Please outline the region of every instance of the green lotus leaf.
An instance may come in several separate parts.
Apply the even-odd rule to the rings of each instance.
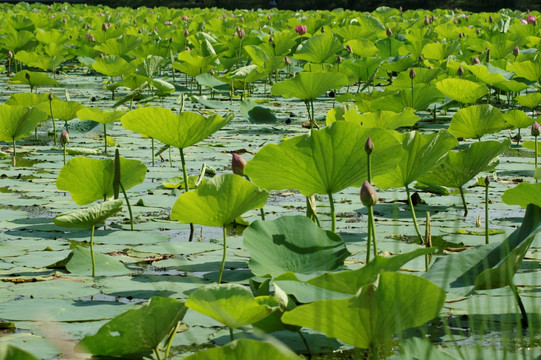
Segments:
[[[108,218],[119,212],[122,208],[123,200],[117,199],[115,200],[110,200],[99,203],[86,208],[73,211],[68,213],[64,213],[57,215],[54,219],[54,224],[62,227],[85,228],[91,228],[94,226],[101,224]]]
[[[190,51],[184,51],[178,54],[178,61],[179,62],[175,61],[172,66],[176,69],[189,75],[190,76],[195,77],[201,74],[206,73],[217,64],[217,55],[206,56],[202,56],[194,54]]]
[[[374,182],[379,188],[384,189],[392,187],[398,187],[407,186],[429,171],[439,163],[447,153],[450,150],[458,144],[456,138],[447,131],[443,130],[437,133],[423,135],[414,131],[408,133],[397,135],[402,143],[402,150],[399,154],[393,151],[393,156],[398,159],[398,165],[393,171],[389,171],[383,174],[374,175]]]
[[[460,45],[458,42],[440,43],[431,42],[424,46],[422,50],[422,54],[425,58],[430,59],[441,61],[441,60],[445,60],[459,49]]]
[[[318,271],[331,271],[344,264],[344,260],[351,254],[347,251],[344,241],[333,232],[323,230],[305,216],[284,216],[272,221],[264,221],[258,220],[252,223],[243,233],[243,244],[250,253],[249,269],[256,275],[261,276],[270,275],[274,277],[283,273],[288,272],[307,274]]]
[[[77,112],[85,107],[75,101],[64,101],[57,99],[53,99],[51,102],[53,114],[54,118],[64,121],[68,121],[73,119],[77,117]],[[50,106],[49,102],[43,102],[36,105],[50,116]]]
[[[301,44],[303,46],[294,53],[294,59],[303,60],[317,64],[321,64],[327,62],[335,62],[337,53],[341,51],[344,47],[338,39],[331,35],[325,33],[313,36]]]
[[[5,101],[4,105],[19,106],[35,106],[41,103],[46,102],[48,103],[49,99],[48,97],[48,93],[42,93],[38,94],[32,93],[17,93],[12,95]]]
[[[15,55],[15,59],[25,64],[29,67],[33,67],[38,68],[44,70],[52,70],[63,62],[66,58],[59,56],[52,56],[41,53],[21,51]]]
[[[221,227],[231,222],[249,210],[257,208],[262,208],[265,204],[268,196],[268,192],[260,190],[257,186],[237,175],[229,174],[216,176],[207,182],[201,184],[196,190],[181,194],[173,206],[171,213],[171,220],[176,220],[182,223],[194,223],[203,225]]]
[[[391,130],[401,127],[412,127],[420,118],[415,114],[413,109],[409,108],[400,113],[396,113],[391,111],[385,111],[383,110],[361,114],[353,109],[346,112],[343,116],[345,121],[348,121],[361,124],[364,127],[371,128],[376,127]],[[334,121],[327,122],[327,126]]]
[[[240,114],[251,123],[276,123],[277,119],[273,112],[269,109],[259,105],[250,99],[246,99],[241,102],[239,109]]]
[[[536,146],[535,148],[535,143],[536,142],[532,141],[527,140],[529,141],[524,141],[522,144],[523,147],[531,150],[535,152]],[[541,146],[538,145],[537,148],[537,154],[540,155],[541,155]]]
[[[125,128],[145,135],[160,141],[168,145],[182,149],[195,144],[203,140],[230,122],[234,116],[232,113],[222,117],[218,115],[213,115],[206,117],[197,113],[189,112],[183,112],[179,115],[173,113],[171,110],[160,107],[146,107],[130,111],[121,118],[122,124]]]
[[[483,84],[479,84],[469,80],[454,78],[449,78],[438,81],[436,84],[437,89],[444,95],[461,103],[466,104],[473,104],[480,98],[488,93],[488,88]]]
[[[149,78],[152,78],[157,71],[159,71],[160,67],[164,65],[164,58],[160,56],[156,56],[148,55],[144,60],[144,61],[137,66],[135,72],[138,75]]]
[[[529,184],[531,183],[521,183],[515,187],[507,190],[503,193],[502,197],[502,201],[506,204],[511,205],[518,205],[523,208],[527,208],[528,204],[533,204],[541,208],[541,183]]]
[[[154,87],[158,90],[158,94],[161,95],[170,94],[174,92],[175,92],[175,86],[172,84],[163,80],[159,79],[152,79],[151,84]]]
[[[152,297],[147,304],[137,309],[133,309],[116,316],[101,327],[96,334],[84,337],[76,346],[76,351],[85,352],[100,356],[124,356],[145,353],[156,349],[161,342],[176,326],[178,322],[182,320],[187,310],[183,303],[171,298],[157,297]]]
[[[364,128],[358,124],[344,121],[340,121],[327,128],[312,132],[312,136],[306,135],[293,137],[277,145],[271,144],[264,146],[245,167],[245,172],[258,186],[270,190],[297,189],[304,195],[336,193],[350,186],[360,186],[367,178],[367,165],[366,154],[363,150],[366,140],[370,137],[374,144],[374,151],[371,156],[371,172],[373,177],[393,171],[399,158],[395,155],[400,147],[393,135],[387,130],[376,128]]]
[[[379,49],[375,46],[374,42],[367,39],[357,38],[353,38],[346,42],[345,46],[349,45],[352,49],[352,53],[361,57],[367,58],[371,58],[379,52]]]
[[[202,86],[206,86],[212,89],[217,90],[223,90],[227,91],[230,90],[230,85],[216,78],[212,75],[209,73],[204,73],[199,75],[195,78],[198,83]]]
[[[260,358],[263,353],[266,360],[299,360],[303,359],[283,345],[276,343],[276,344],[265,341],[254,340],[246,338],[242,338],[231,342],[221,347],[207,349],[199,351],[185,358],[187,360],[236,360],[255,359]]]
[[[503,142],[495,141],[486,141],[473,143],[465,149],[458,151],[450,151],[442,162],[425,175],[420,177],[419,181],[429,184],[434,184],[449,187],[460,188],[482,171],[485,171],[489,164],[494,161],[497,156],[510,148],[510,141],[506,138]]]
[[[534,119],[526,115],[523,111],[517,110],[511,110],[508,112],[503,114],[504,120],[515,128],[517,129],[524,128],[531,126],[534,122]]]
[[[506,125],[505,120],[500,110],[490,105],[484,104],[482,105],[475,105],[464,108],[456,112],[451,121],[451,123],[448,129],[456,137],[480,139],[483,135],[501,131]]]
[[[96,108],[87,108],[85,107],[77,111],[76,115],[81,121],[87,120],[91,120],[102,124],[106,124],[113,123],[121,118],[127,111],[113,110],[115,111],[103,111]],[[54,112],[52,113],[56,116]]]
[[[34,72],[26,70],[22,70],[17,72],[14,76],[10,78],[8,82],[14,84],[24,84],[29,85],[32,87],[42,85],[55,85],[58,83],[55,79],[48,77],[45,73],[39,72]]]
[[[68,256],[67,260],[62,260],[65,262],[65,267],[68,272],[72,274],[76,274],[85,276],[92,272],[92,256],[90,248],[84,248],[78,245]],[[132,273],[132,270],[128,269],[125,265],[115,258],[110,256],[99,253],[95,253],[95,272],[97,276],[112,276],[127,275]]]
[[[535,109],[540,103],[541,105],[541,93],[539,92],[534,92],[536,93],[531,93],[515,97],[515,100],[521,105],[527,107],[531,109]]]
[[[531,81],[538,81],[541,77],[541,67],[539,63],[535,63],[529,60],[519,62],[512,62],[507,65],[507,70],[514,72],[516,76],[524,78]]]
[[[0,360],[38,360],[38,358],[31,354],[25,351],[6,342],[0,343]]]
[[[303,305],[285,313],[281,318],[284,323],[311,328],[325,333],[328,337],[332,337],[359,348],[367,349],[376,345],[390,342],[393,335],[403,330],[421,325],[437,316],[444,303],[445,295],[444,291],[429,281],[416,276],[391,272],[380,273],[378,285],[372,284],[363,287],[355,296],[345,299],[315,301],[309,304]]]
[[[58,189],[70,192],[73,200],[80,205],[88,204],[96,200],[111,198],[114,194],[113,187],[114,163],[112,159],[105,159],[101,160],[82,157],[75,157],[68,162],[61,170],[58,176],[56,183]],[[120,158],[121,178],[121,183],[126,190],[143,182],[146,175],[147,168],[141,161],[122,158]]]
[[[406,88],[400,91],[403,105],[406,107],[411,107],[417,110],[426,110],[431,104],[443,101],[444,97],[440,91],[435,87],[431,85],[419,85],[414,87],[412,97],[412,92],[411,88]]]
[[[302,100],[312,100],[332,89],[340,88],[348,84],[348,80],[346,76],[340,73],[324,72],[301,72],[293,78],[275,83],[272,87],[271,90],[272,95],[288,98],[296,97]]]
[[[471,72],[480,80],[487,84],[493,85],[498,83],[507,81],[511,80],[514,75],[513,73],[504,70],[496,67],[490,64],[482,65],[483,64],[471,65],[466,68]]]
[[[27,136],[31,134],[39,123],[47,119],[47,114],[41,110],[37,108],[24,107],[20,106],[0,105],[0,141],[11,142]]]
[[[197,290],[190,294],[186,302],[186,307],[193,310],[208,316],[231,328],[236,328],[249,325],[257,322],[268,316],[279,305],[278,301],[269,296],[254,297],[249,289],[239,284],[213,284],[198,288]]]
[[[414,67],[416,68],[412,68],[415,72],[415,77],[413,80],[413,86],[422,85],[427,85],[431,83],[442,73],[442,69],[436,69],[420,68]],[[411,88],[411,84],[410,71],[401,71],[398,75],[388,87],[390,89],[406,89]]]
[[[132,65],[122,58],[122,57],[114,55],[105,55],[97,60],[92,64],[92,68],[96,71],[107,76],[114,77],[126,75],[132,73],[135,69]]]
[[[7,27],[5,28],[9,29],[5,35],[2,40],[3,48],[7,49],[11,49],[11,51],[17,52],[23,49],[29,49],[33,43],[35,45],[34,39],[34,35],[31,31],[27,31],[23,29],[17,30]]]
[[[142,39],[138,36],[130,34],[126,34],[116,38],[109,39],[95,47],[100,52],[108,55],[112,55],[120,57],[127,55],[131,51],[135,50],[142,45]]]

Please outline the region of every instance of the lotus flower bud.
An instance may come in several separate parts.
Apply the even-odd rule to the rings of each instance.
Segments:
[[[489,16],[488,21],[489,19],[489,23],[493,23],[493,21],[494,21],[492,16]]]
[[[459,33],[459,38],[461,38],[461,39],[466,35],[462,32]]]
[[[377,193],[376,192],[368,181],[365,180],[361,188],[360,193],[360,198],[363,205],[369,207],[373,206],[377,203],[378,199]]]
[[[188,46],[186,46],[185,49],[187,51],[191,51],[190,47]]]
[[[369,155],[373,152],[374,146],[373,142],[371,138],[372,137],[368,137],[368,139],[366,140],[364,148],[366,153]]]
[[[535,137],[539,136],[541,131],[541,125],[536,121],[532,124],[531,131],[531,135]]]
[[[246,164],[246,160],[235,152],[232,153],[232,169],[233,173],[242,176],[244,176],[244,169]]]
[[[536,25],[537,23],[537,21],[536,16],[532,15],[528,15],[526,21],[527,19],[527,23],[530,24]]]
[[[323,26],[320,31],[322,32],[320,33],[325,33],[325,29]]]
[[[424,21],[425,25],[429,25],[431,23],[430,19],[426,14]]]
[[[474,65],[479,64],[481,63],[478,57],[474,57],[472,61],[472,62]]]
[[[138,31],[139,35],[140,34],[143,32],[141,28],[139,28]]]
[[[243,38],[245,36],[245,32],[243,28],[241,28],[238,32],[238,34],[239,38]]]
[[[336,59],[336,63],[339,64],[342,62],[342,59],[340,55],[338,55]]]
[[[109,26],[108,25],[107,23],[103,23],[102,25],[102,29],[103,31],[107,31]]]
[[[133,25],[137,25],[137,20],[135,19],[133,19]]]
[[[69,135],[66,129],[64,129],[61,134],[60,137],[60,141],[63,146],[69,143]]]
[[[527,25],[528,24],[526,19],[521,19],[520,21],[521,25]]]
[[[8,57],[11,58],[13,57],[13,54],[11,50],[9,50],[7,54]]]
[[[63,21],[62,19],[63,23],[67,23],[67,18],[65,17],[63,17]]]
[[[49,101],[52,101],[54,97],[53,93],[49,93],[48,96]]]
[[[413,68],[412,68],[409,73],[410,80],[411,78],[412,80],[416,77],[416,73]]]
[[[515,57],[518,56],[519,52],[519,47],[516,45],[513,50],[513,54]]]
[[[184,37],[188,37],[189,35],[189,33],[188,28],[184,28]]]
[[[100,53],[99,56],[100,59],[104,57],[104,54],[102,53]]]
[[[274,41],[274,37],[271,35],[269,38],[269,43],[273,43]]]
[[[399,8],[400,13],[401,12],[403,12],[403,9],[401,5]]]
[[[387,27],[386,32],[387,37],[391,37],[392,35],[392,31],[389,27],[388,29]]]
[[[488,186],[490,182],[490,179],[488,175],[487,175],[484,180],[486,186]]]
[[[28,80],[30,80],[30,73],[26,72],[25,74],[25,78]]]
[[[182,20],[185,21],[189,20],[188,19],[187,16],[182,16]]]
[[[243,22],[245,21],[243,17],[240,17],[240,21]]]
[[[295,28],[295,33],[296,31],[299,35],[303,36],[302,35],[306,34],[307,30],[307,27],[304,25],[297,25]]]
[[[346,46],[346,50],[348,53],[352,53],[352,49],[350,45],[349,44]]]
[[[284,61],[286,65],[290,65],[291,62],[288,56],[285,56]]]
[[[419,62],[423,62],[424,60],[423,56],[421,55],[419,55],[418,60]]]
[[[461,65],[457,70],[457,72],[458,76],[462,76],[464,73],[465,72],[463,67]]]
[[[216,73],[215,72],[213,69],[209,69],[211,70],[209,71],[212,76]]]

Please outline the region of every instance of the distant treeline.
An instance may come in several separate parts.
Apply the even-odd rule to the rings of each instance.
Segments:
[[[401,7],[405,10],[410,9],[426,9],[431,10],[439,8],[444,9],[451,9],[458,8],[466,11],[483,12],[494,12],[504,8],[520,10],[534,10],[541,11],[541,0],[258,0],[86,0],[69,1],[65,2],[80,3],[85,3],[89,5],[106,5],[110,7],[138,7],[142,6],[151,7],[170,7],[174,8],[215,7],[229,9],[262,9],[275,8],[287,10],[331,10],[339,8],[361,11],[372,11],[381,6],[387,6],[397,8]],[[43,0],[38,2],[48,3],[63,1]]]

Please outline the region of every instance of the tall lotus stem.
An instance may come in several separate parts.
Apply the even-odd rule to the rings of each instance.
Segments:
[[[95,225],[92,225],[91,231],[90,246],[90,250],[92,265],[92,277],[95,277],[95,261],[93,245],[93,241],[94,235]]]
[[[50,113],[52,120],[53,124],[53,128],[54,146],[57,146],[56,127],[55,118],[54,118],[52,106],[52,101],[54,97],[55,96],[51,93],[50,92],[48,96],[50,108]]]
[[[414,108],[414,79],[416,76],[416,74],[413,68],[410,71],[409,76],[411,80],[411,92],[412,92],[411,96],[411,100],[412,104],[411,107]]]
[[[521,320],[521,324],[523,328],[523,329],[528,328],[528,322],[527,313],[524,306],[522,301],[519,295],[517,286],[513,283],[511,283],[509,287],[512,291],[514,295],[520,310],[522,316]]]
[[[104,128],[104,152],[106,156],[108,151],[107,137],[107,133],[106,124],[103,124]]]
[[[364,148],[367,155],[367,178],[369,183],[371,183],[371,153],[373,152],[374,146],[373,142],[371,138],[372,137],[368,137]]]
[[[154,138],[151,138],[151,142],[152,152],[151,150],[152,158],[152,167],[156,166],[155,165],[155,143]],[[181,151],[182,153],[182,150]]]
[[[534,136],[534,164],[534,177],[536,171],[538,167],[538,137],[540,136],[541,130],[541,125],[536,121],[535,121],[531,128],[531,135]],[[536,177],[535,181],[538,182],[538,180]]]
[[[218,284],[222,283],[221,282],[222,277],[225,265],[226,254],[227,242],[227,236],[226,225],[225,224],[222,228],[223,230],[223,253],[221,265],[218,278]]]
[[[486,176],[485,179],[485,244],[489,244],[489,195],[489,191],[488,193],[490,180],[488,176]]]
[[[408,201],[408,203],[412,217],[412,218],[416,232],[420,240],[421,244],[424,244],[425,242],[421,234],[418,226],[415,212],[413,204],[411,198],[409,187],[410,186],[406,185],[406,190]]]
[[[360,197],[362,204],[368,208],[368,220],[367,243],[367,252],[366,263],[370,262],[370,249],[371,243],[373,240],[374,249],[373,247],[374,258],[377,254],[377,242],[375,234],[375,223],[374,218],[373,207],[377,202],[378,198],[377,194],[369,182],[365,180],[361,188],[360,193]]]
[[[329,202],[330,206],[331,218],[331,230],[332,232],[336,232],[336,217],[335,210],[332,193],[330,192],[328,192]]]
[[[426,212],[426,217],[425,238],[425,246],[426,248],[430,248],[432,247],[431,228],[430,216],[430,212]],[[429,254],[425,254],[425,271],[428,271],[428,267],[431,259],[431,255]]]
[[[468,208],[467,203],[465,199],[464,191],[462,187],[459,187],[459,190],[463,204],[464,209],[464,213],[463,216],[466,217],[468,213]]]
[[[183,172],[184,184],[185,192],[189,192],[189,187],[187,171],[185,161],[183,150],[182,148],[179,148],[180,152],[182,166]],[[189,241],[191,242],[193,239],[194,231],[194,227],[193,223],[190,223],[190,232]]]
[[[133,215],[129,200],[124,187],[121,182],[119,184],[127,204],[129,214],[130,218],[130,228],[132,232],[134,229],[134,224]]]
[[[16,165],[16,142],[14,137],[13,139],[13,143],[12,141],[13,147],[13,151],[12,162],[12,166],[15,167]]]

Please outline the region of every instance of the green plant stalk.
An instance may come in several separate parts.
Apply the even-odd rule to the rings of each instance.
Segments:
[[[260,212],[261,220],[265,221],[263,220],[265,220],[265,216],[264,209],[262,208],[260,208]]]
[[[536,171],[538,167],[538,136],[535,136],[534,139],[534,176]],[[535,182],[538,183],[538,179],[536,177]]]
[[[63,144],[63,164],[66,165],[66,144]]]
[[[107,135],[106,124],[103,124],[104,128],[104,152],[107,156],[108,148],[107,139]]]
[[[328,192],[329,204],[330,204],[331,220],[331,230],[332,232],[336,232],[336,219],[335,208],[332,193],[330,192]]]
[[[377,243],[375,231],[375,222],[374,217],[373,206],[368,207],[369,221],[369,225],[370,223],[369,230],[372,235],[373,247],[373,249],[374,259],[377,255]]]
[[[169,147],[169,157],[170,167],[173,167],[172,157],[171,152],[171,147]]]
[[[522,301],[519,295],[517,286],[513,283],[512,282],[509,286],[513,293],[516,300],[522,316],[521,320],[521,324],[523,328],[523,329],[528,328],[528,322],[527,313],[524,306]]]
[[[263,220],[264,222],[265,218],[264,207],[262,207],[261,209],[260,207],[260,212],[261,220]],[[249,176],[245,175],[244,176],[247,180],[251,182],[251,178],[250,180]],[[202,173],[201,177],[205,176],[204,175],[204,171],[202,171]],[[206,169],[206,164],[204,164],[205,166]]]
[[[57,144],[56,127],[55,119],[53,114],[52,105],[52,101],[49,101],[50,108],[50,112],[53,124],[53,128],[54,146],[58,145]]]
[[[133,215],[129,200],[128,199],[125,189],[122,184],[121,181],[119,184],[122,192],[126,201],[130,218],[130,227],[132,232],[134,230],[134,226]]]
[[[489,186],[487,183],[485,186],[485,244],[489,244],[489,191],[488,193]]]
[[[464,192],[462,187],[459,187],[459,190],[461,197],[464,209],[464,213],[463,216],[466,217],[468,213],[468,207],[465,198]]]
[[[166,339],[165,343],[166,347],[165,350],[165,359],[168,360],[170,351],[172,344],[172,343],[177,332],[181,322],[179,320],[176,325],[172,330]]]
[[[425,247],[430,248],[432,247],[431,233],[430,212],[426,211],[426,217],[425,238]],[[429,263],[430,263],[431,255],[427,254],[425,254],[425,271],[428,271]]]
[[[411,82],[411,92],[412,90],[411,100],[412,102],[411,107],[414,108],[414,88],[413,84],[414,82],[412,77]]]
[[[92,225],[91,231],[90,246],[91,257],[92,265],[92,277],[95,277],[95,259],[94,254],[93,241],[94,235],[95,225]]]
[[[366,263],[367,265],[370,261],[371,246],[372,238],[372,230],[371,228],[372,224],[370,216],[370,209],[368,212],[368,218],[367,237],[367,244],[366,259]]]
[[[14,137],[13,139],[13,151],[12,162],[12,166],[15,167],[16,165],[16,142]]]
[[[370,184],[371,182],[371,161],[370,154],[367,153],[367,180]]]
[[[154,349],[154,351],[158,360],[162,360],[161,356],[157,347]]]
[[[308,343],[306,339],[300,330],[300,328],[297,332],[301,338],[307,350],[308,354],[308,355],[309,360],[312,356],[311,350]]]
[[[155,165],[155,147],[154,138],[151,138],[152,143],[151,148],[152,146],[152,152],[151,150],[152,156],[152,167],[156,166]]]
[[[408,203],[412,217],[412,218],[416,232],[421,242],[421,244],[424,244],[424,240],[421,234],[418,226],[415,212],[414,208],[413,203],[412,203],[408,184],[405,186],[408,200]]]
[[[230,339],[230,341],[234,341],[234,335],[233,330],[230,326],[228,329],[229,329]]]
[[[222,283],[221,282],[222,277],[225,265],[226,256],[227,240],[226,226],[225,224],[222,228],[223,230],[223,253],[221,265],[218,278],[218,284]]]
[[[184,184],[185,192],[189,192],[189,187],[187,171],[185,162],[184,153],[182,148],[179,148],[183,172]],[[194,227],[193,223],[190,223],[190,232],[189,241],[191,242],[193,239],[194,231]]]

